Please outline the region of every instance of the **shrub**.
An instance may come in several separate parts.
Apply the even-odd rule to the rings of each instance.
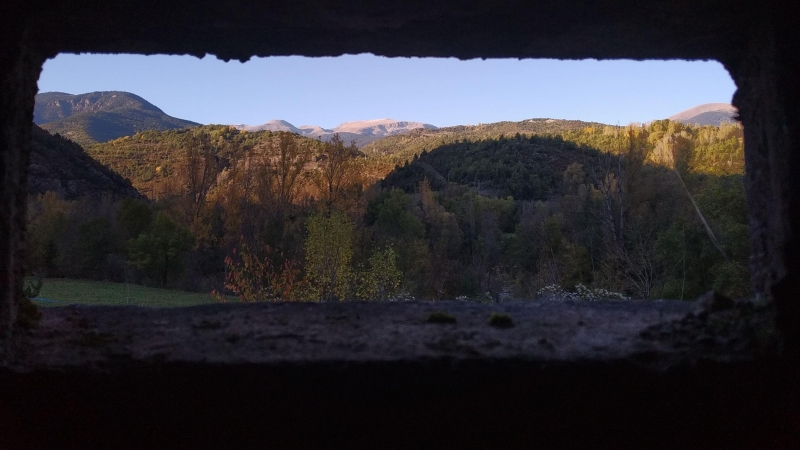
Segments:
[[[442,311],[436,311],[431,313],[428,317],[426,321],[429,323],[445,324],[452,323],[456,323],[456,317],[452,315]]]
[[[493,312],[490,316],[488,321],[489,325],[494,327],[501,328],[508,328],[513,327],[513,322],[511,318],[508,314],[504,314],[495,312]]]

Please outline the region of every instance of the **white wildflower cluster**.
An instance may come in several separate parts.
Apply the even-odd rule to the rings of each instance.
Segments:
[[[474,296],[470,296],[462,295],[455,297],[454,300],[458,301],[467,302],[488,303],[492,303],[494,302],[493,298],[490,293],[482,293]]]
[[[622,300],[629,299],[625,295],[617,292],[613,292],[602,288],[592,289],[581,284],[577,284],[575,288],[575,292],[566,292],[560,285],[552,284],[542,288],[537,293],[537,297],[550,300],[575,300],[586,301],[609,300]]]
[[[597,297],[591,289],[581,284],[577,284],[575,287],[575,292],[574,294],[578,299],[588,301],[594,301],[599,299]]]
[[[560,285],[555,284],[551,284],[544,287],[540,289],[537,293],[537,297],[550,300],[558,300],[569,299],[570,293],[563,290]]]
[[[402,293],[398,293],[391,297],[387,299],[387,301],[392,302],[406,302],[415,301],[416,299],[410,293],[406,292],[400,292]]]

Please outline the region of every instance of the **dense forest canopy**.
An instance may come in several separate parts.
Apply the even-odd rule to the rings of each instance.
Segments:
[[[743,184],[743,133],[740,125],[692,126],[670,121],[618,127],[572,121],[537,120],[417,131],[376,141],[360,150],[338,139],[322,142],[286,132],[244,132],[225,125],[142,133],[89,147],[86,152],[132,181],[150,200],[67,202],[47,193],[31,202],[28,267],[56,276],[95,277],[214,292],[235,294],[244,300],[370,300],[409,297],[436,299],[464,297],[488,301],[506,298],[534,298],[564,291],[576,292],[581,298],[692,298],[712,288],[732,297],[749,296],[747,223]]]

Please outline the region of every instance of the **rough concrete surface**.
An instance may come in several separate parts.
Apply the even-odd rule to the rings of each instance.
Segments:
[[[135,307],[60,307],[45,310],[39,329],[18,333],[17,359],[0,370],[0,448],[547,448],[790,448],[799,442],[797,370],[775,355],[773,310],[745,304],[711,313],[696,302],[550,302],[481,304],[455,302],[376,304],[369,303],[216,305],[160,310]],[[493,312],[510,316],[513,327],[492,327],[488,319]]]
[[[753,358],[755,347],[744,335],[731,342],[731,336],[705,336],[698,326],[694,340],[709,338],[701,345],[681,345],[677,340],[679,325],[693,319],[701,310],[697,303],[674,301],[549,301],[484,304],[451,301],[443,302],[304,304],[300,303],[208,305],[185,308],[100,307],[70,306],[45,309],[39,328],[19,334],[18,354],[11,367],[24,371],[41,369],[58,371],[91,370],[123,371],[152,363],[269,364],[340,361],[345,362],[494,359],[537,361],[551,363],[590,360],[630,360],[667,367],[703,357],[726,361]],[[502,328],[488,324],[492,312],[508,314],[514,326]],[[447,313],[455,323],[430,322],[431,313]]]
[[[800,151],[800,65],[798,17],[790,1],[590,0],[497,1],[493,0],[397,1],[313,0],[252,2],[209,0],[8,0],[0,4],[0,358],[0,448],[245,448],[468,448],[800,448],[800,300]],[[733,101],[745,130],[753,285],[761,300],[775,306],[765,311],[743,306],[690,316],[684,304],[500,305],[485,306],[462,304],[208,306],[196,309],[155,311],[132,308],[65,308],[46,311],[39,329],[12,334],[22,287],[28,164],[36,82],[44,60],[61,52],[215,55],[226,60],[275,55],[331,56],[365,52],[388,56],[715,59],[725,64],[738,88]],[[495,329],[485,323],[493,309],[510,314],[515,327]],[[425,315],[438,308],[456,317],[456,324],[424,323]],[[775,342],[775,323],[783,336],[782,348]]]
[[[85,0],[77,2],[9,0],[0,5],[0,17],[9,18],[0,31],[0,164],[0,296],[0,334],[10,334],[22,283],[26,181],[35,82],[44,60],[61,52],[162,53],[202,56],[209,53],[225,60],[277,55],[331,56],[367,52],[387,56],[428,56],[470,58],[634,58],[716,59],[726,66],[738,88],[733,102],[745,127],[748,202],[750,210],[753,285],[764,301],[776,301],[778,323],[784,329],[788,351],[800,356],[800,267],[800,233],[795,229],[800,220],[800,178],[790,176],[800,169],[800,155],[795,151],[800,135],[800,90],[795,81],[800,71],[800,59],[795,51],[800,38],[792,3],[781,0],[743,3],[730,0],[698,2],[686,0],[522,1],[453,0],[438,2],[415,0],[411,2],[335,0],[313,0],[252,2],[199,0]]]
[[[12,18],[0,30],[0,163],[0,190],[0,334],[10,334],[22,285],[26,180],[35,82],[44,60],[61,52],[163,53],[202,56],[209,53],[223,59],[246,60],[254,56],[289,55],[324,56],[367,52],[388,56],[563,58],[650,58],[715,59],[725,64],[738,88],[733,101],[745,126],[748,204],[750,208],[753,285],[760,296],[778,305],[778,322],[785,332],[788,350],[800,356],[800,302],[796,301],[800,286],[800,234],[795,229],[800,220],[800,178],[790,175],[800,169],[800,157],[795,150],[800,132],[800,90],[795,82],[800,66],[795,48],[800,40],[792,3],[779,0],[745,3],[723,0],[696,2],[687,0],[519,1],[452,0],[441,2],[415,0],[410,2],[334,0],[314,0],[249,2],[200,0],[38,1],[9,0],[0,5],[0,17]]]

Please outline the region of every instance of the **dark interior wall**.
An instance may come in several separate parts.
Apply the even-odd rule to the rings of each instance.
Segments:
[[[800,229],[800,179],[797,175],[800,163],[797,146],[800,141],[800,91],[796,82],[800,69],[800,59],[797,52],[798,35],[795,24],[775,10],[773,25],[754,35],[752,40],[727,66],[738,87],[732,103],[738,107],[740,119],[744,125],[746,149],[746,183],[751,241],[751,275],[757,294],[775,302],[779,311],[778,322],[795,356],[800,350]]]
[[[717,59],[725,64],[739,88],[735,98],[746,133],[748,199],[750,203],[753,251],[753,280],[760,295],[777,302],[782,326],[798,349],[800,314],[796,295],[800,290],[800,235],[795,229],[800,221],[800,181],[792,175],[800,166],[794,146],[800,137],[797,46],[796,20],[788,1],[760,1],[745,5],[729,0],[692,1],[688,0],[544,0],[540,1],[504,0],[394,1],[314,0],[250,2],[242,0],[123,0],[115,1],[6,0],[0,9],[0,150],[0,336],[9,333],[21,284],[27,157],[36,81],[44,59],[62,52],[160,53],[202,55],[210,53],[226,60],[275,55],[299,55],[317,56],[367,52],[389,56],[515,57],[538,58],[644,58]]]
[[[33,116],[34,96],[37,90],[36,84],[44,59],[38,58],[26,45],[24,37],[25,30],[21,23],[4,21],[0,34],[0,126],[0,358],[4,350],[3,340],[9,338],[16,315],[16,300],[21,296],[23,269],[22,261],[25,221],[25,205],[27,197],[27,172],[31,134],[31,123]]]
[[[157,448],[398,449],[626,449],[796,449],[798,430],[796,372],[790,374],[772,365],[707,364],[662,375],[622,364],[615,365],[586,363],[569,366],[549,365],[535,371],[523,364],[497,364],[454,367],[446,362],[377,364],[335,369],[325,364],[303,364],[278,368],[245,366],[171,365],[157,370],[158,374],[138,371],[118,375],[45,373],[30,376],[0,373],[0,385],[16,387],[0,394],[0,420],[12,433],[0,433],[0,448],[141,449]]]

